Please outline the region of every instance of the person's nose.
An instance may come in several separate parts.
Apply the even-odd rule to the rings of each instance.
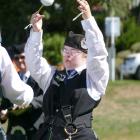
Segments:
[[[24,59],[20,58],[19,57],[19,62],[24,62]]]

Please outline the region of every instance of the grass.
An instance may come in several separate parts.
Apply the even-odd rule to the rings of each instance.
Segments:
[[[134,81],[128,80],[126,82],[125,80],[121,81],[109,82],[106,92],[106,94],[103,98],[100,104],[94,112],[94,120],[93,125],[94,129],[99,137],[100,140],[139,140],[140,138],[140,81]]]

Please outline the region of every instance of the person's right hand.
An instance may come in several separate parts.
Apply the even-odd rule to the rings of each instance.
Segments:
[[[42,29],[42,19],[44,16],[45,15],[40,15],[38,11],[32,15],[30,22],[32,25],[33,31],[36,32],[40,32]]]
[[[3,123],[7,120],[8,116],[8,110],[6,108],[5,110],[1,110],[0,113],[0,122],[4,122]]]

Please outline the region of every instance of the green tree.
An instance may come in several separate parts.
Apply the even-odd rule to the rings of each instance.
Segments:
[[[61,35],[57,33],[53,33],[53,34],[46,33],[44,36],[43,41],[44,39],[44,49],[43,53],[44,52],[43,54],[46,59],[47,59],[50,64],[55,65],[56,65],[62,62],[61,51],[63,47],[64,41],[64,35]]]
[[[106,8],[108,12],[108,16],[118,16],[122,18],[123,18],[127,17],[129,12],[129,8],[131,4],[132,0],[122,0],[124,1],[120,0],[106,0],[105,2]]]
[[[77,10],[77,5],[76,0],[55,0],[54,4],[53,5],[48,7],[44,7],[41,11],[41,13],[45,15],[44,24],[43,23],[44,33],[44,41],[46,45],[44,51],[45,57],[49,57],[50,61],[54,64],[59,63],[57,62],[61,61],[60,56],[57,55],[58,52],[55,47],[60,45],[63,41],[62,36],[66,34],[69,30],[72,30],[77,33],[81,33],[82,29],[80,23],[81,17],[76,20],[77,21],[72,22],[73,17],[75,17],[79,12],[78,8]],[[5,46],[22,43],[26,41],[29,34],[29,31],[25,31],[24,28],[29,22],[32,13],[33,13],[38,10],[38,9],[41,5],[40,0],[10,0],[6,1],[4,0],[0,0],[0,27],[2,31],[2,44]],[[104,30],[104,17],[112,15],[121,17],[122,24],[124,21],[124,25],[121,27],[125,27],[122,31],[121,37],[122,36],[126,36],[126,31],[125,33],[126,28],[130,28],[126,25],[127,22],[130,23],[128,14],[129,12],[129,7],[131,3],[131,0],[88,0],[89,3],[91,7],[93,13],[102,31]],[[127,45],[124,43],[127,42],[120,37],[117,45],[118,48],[124,44],[124,46],[128,46],[128,44],[134,42],[135,38],[133,41],[129,41]],[[129,34],[127,38],[127,40],[131,40],[131,36]],[[55,51],[51,53],[48,51],[52,50],[50,48],[54,49]],[[49,37],[46,33],[50,33]],[[57,36],[60,34],[60,37]],[[133,31],[135,31],[134,28]],[[46,40],[49,39],[48,41]],[[56,61],[55,59],[56,56]]]
[[[2,31],[2,37],[3,41],[2,43],[6,46],[13,44],[18,44],[26,41],[28,34],[28,32],[24,30],[24,28],[29,22],[32,13],[34,13],[39,8],[41,4],[39,0],[12,0],[4,1],[6,0],[1,0],[0,3],[0,27]],[[80,32],[81,30],[81,26],[79,26],[79,18],[76,22],[72,22],[72,18],[78,14],[79,12],[77,9],[77,5],[75,0],[55,0],[54,4],[53,5],[48,7],[44,7],[41,12],[45,14],[46,15],[47,23],[43,25],[47,32],[66,32],[69,30],[75,30]]]
[[[33,11],[39,7],[39,1],[34,2],[34,0],[10,0],[6,1],[4,0],[0,0],[0,25],[2,32],[2,43],[6,46],[16,43],[17,44],[25,41],[27,36],[27,32],[24,30],[24,26],[28,24],[29,22],[29,15],[34,12]]]
[[[116,47],[117,45],[117,51],[125,50],[127,49],[131,49],[131,46],[135,43],[140,41],[140,37],[139,39],[140,33],[140,25],[137,19],[137,17],[135,17],[130,14],[129,18],[125,19],[124,21],[121,35],[117,40]]]

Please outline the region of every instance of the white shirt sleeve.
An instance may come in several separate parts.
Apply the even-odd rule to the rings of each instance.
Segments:
[[[107,60],[108,53],[107,52],[103,38],[103,36],[93,16],[91,18],[81,21],[83,28],[85,32],[86,41],[86,45],[88,48],[87,65],[87,80],[86,78],[87,84],[87,89],[90,96],[95,100],[99,100],[105,93],[105,92],[109,77],[109,70]]]
[[[55,71],[55,70],[56,69],[49,65],[46,59],[42,57],[43,48],[42,41],[42,32],[33,32],[31,29],[30,35],[25,46],[25,59],[28,71],[29,70],[31,74],[31,75],[39,85],[41,89],[45,92],[48,87],[49,87],[50,83],[50,82]]]
[[[32,101],[33,97],[33,92],[32,88],[23,82],[18,75],[18,73],[17,73],[7,52],[1,45],[0,48],[0,64],[1,80],[1,85],[3,89],[3,93],[5,97],[9,99],[12,103],[19,105],[27,105]]]

